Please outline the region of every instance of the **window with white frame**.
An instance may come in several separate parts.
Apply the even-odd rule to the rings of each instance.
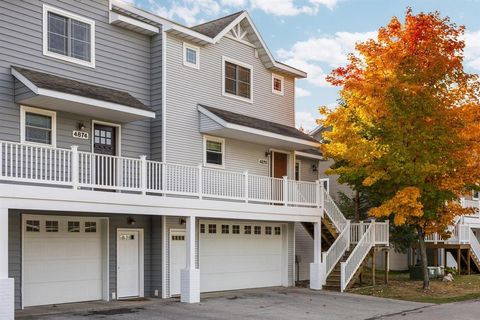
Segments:
[[[272,74],[272,93],[274,93],[280,95],[284,95],[284,78],[285,77],[274,74]]]
[[[26,143],[56,146],[56,112],[24,106],[21,106],[21,142]]]
[[[204,166],[217,167],[224,168],[225,164],[225,140],[221,138],[212,137],[204,136]]]
[[[223,95],[232,97],[247,101],[252,103],[252,66],[236,61],[223,57]]]
[[[43,9],[43,54],[67,61],[93,67],[95,66],[95,22],[90,19],[56,8],[44,4]]]
[[[184,42],[183,45],[183,64],[190,67],[194,68],[199,69],[200,63],[199,58],[200,60],[200,48],[189,44]]]
[[[472,190],[472,200],[479,200],[480,198],[480,191],[474,190]]]

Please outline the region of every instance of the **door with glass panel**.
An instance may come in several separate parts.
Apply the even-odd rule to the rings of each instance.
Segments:
[[[93,150],[95,154],[95,184],[101,186],[116,186],[118,178],[117,175],[117,160],[114,156],[116,155],[116,127],[100,124],[94,124],[94,141]]]

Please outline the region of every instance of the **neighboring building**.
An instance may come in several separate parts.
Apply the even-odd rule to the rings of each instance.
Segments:
[[[367,250],[376,245],[388,245],[386,225],[370,226],[352,238],[345,238],[351,227],[320,183],[319,169],[318,140],[294,128],[294,80],[306,77],[304,72],[274,60],[247,12],[243,11],[190,28],[181,25],[117,0],[73,1],[47,0],[1,1],[0,61],[0,319],[13,319],[13,308],[82,301],[123,299],[134,297],[168,297],[180,295],[183,302],[199,302],[201,292],[272,286],[293,286],[295,278],[295,223],[300,223],[311,235],[315,248],[310,269],[312,289],[321,289],[349,247],[374,232],[368,243],[351,254],[357,255],[336,288],[342,290],[348,285]],[[325,222],[338,244],[334,251],[322,244],[322,226]]]

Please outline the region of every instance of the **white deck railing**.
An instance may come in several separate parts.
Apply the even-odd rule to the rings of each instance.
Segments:
[[[389,222],[388,220],[384,222],[374,222],[375,226],[374,237],[375,245],[389,245]],[[350,223],[350,242],[353,244],[357,244],[361,239],[366,231],[373,222],[358,222],[359,223]]]
[[[151,161],[144,156],[133,158],[105,155],[78,151],[75,146],[70,149],[53,148],[0,141],[0,180],[63,186],[70,186],[75,189],[100,189],[151,194],[191,196],[197,198],[218,199],[289,206],[320,207],[322,194],[319,182],[307,182],[290,180],[285,177],[282,179],[250,174],[246,171],[242,173],[209,168]],[[331,220],[336,224],[344,223],[337,207]],[[336,207],[331,200],[328,207]]]
[[[480,244],[476,236],[472,230],[473,229],[469,229],[469,233],[470,241],[469,241],[471,249],[477,258],[479,261],[480,259]]]
[[[341,263],[341,277],[340,288],[342,292],[344,291],[357,270],[360,266],[364,260],[370,250],[375,244],[376,227],[377,223],[369,223],[367,228],[355,247],[351,253],[346,261]]]
[[[351,223],[347,220],[344,230],[341,232],[335,241],[326,252],[322,253],[322,262],[325,263],[326,277],[328,276],[345,253],[350,246],[350,229],[349,224]]]
[[[324,198],[325,212],[333,223],[336,228],[337,228],[338,232],[342,232],[345,228],[347,223],[347,220],[336,204],[333,199],[327,191],[322,186],[321,191],[322,195],[323,193]]]

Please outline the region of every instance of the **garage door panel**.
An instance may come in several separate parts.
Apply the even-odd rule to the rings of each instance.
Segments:
[[[225,256],[207,256],[209,257],[202,256],[202,260],[200,262],[204,271],[212,273],[217,272],[229,272],[229,270],[235,270],[235,272],[260,271],[277,270],[281,262],[281,256],[279,255],[258,256],[254,255],[250,256],[231,256],[227,260]]]
[[[23,298],[24,306],[30,306],[72,302],[98,300],[102,299],[103,289],[102,269],[104,265],[102,245],[101,220],[87,217],[39,216],[27,215],[24,220],[40,221],[38,231],[30,231],[24,224],[23,275]],[[58,228],[53,232],[47,232],[46,221],[58,221]],[[78,232],[70,232],[68,228],[68,221],[73,221],[79,224]],[[96,229],[91,229],[87,232],[87,222],[96,222]]]

